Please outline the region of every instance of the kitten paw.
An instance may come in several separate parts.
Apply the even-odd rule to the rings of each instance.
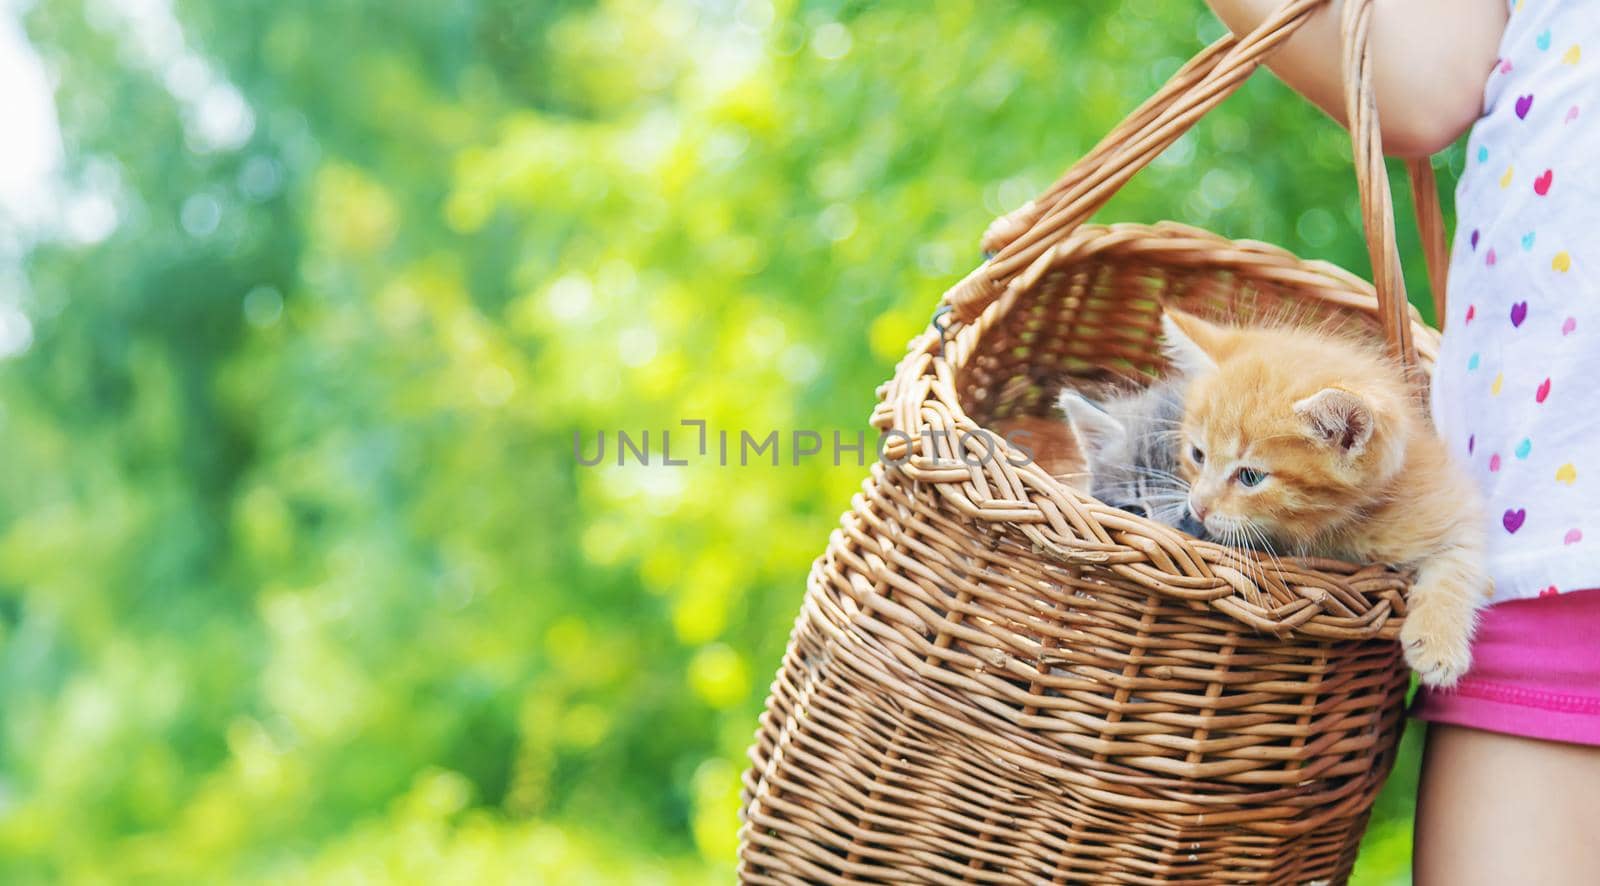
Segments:
[[[1414,606],[1407,615],[1400,634],[1405,660],[1425,685],[1438,688],[1452,687],[1468,669],[1471,663],[1470,649],[1473,627],[1472,617],[1463,618],[1442,606]]]

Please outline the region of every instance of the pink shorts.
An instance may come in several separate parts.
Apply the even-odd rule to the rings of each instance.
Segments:
[[[1485,609],[1473,647],[1473,662],[1470,671],[1450,690],[1419,689],[1411,713],[1419,719],[1532,738],[1600,746],[1600,593],[1600,589],[1564,593],[1549,597],[1509,601]]]

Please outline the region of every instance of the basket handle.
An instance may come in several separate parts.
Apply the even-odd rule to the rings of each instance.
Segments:
[[[944,294],[959,320],[970,322],[1027,268],[1094,214],[1123,184],[1233,92],[1326,0],[1290,0],[1247,35],[1223,37],[1197,55],[1037,199],[991,224],[982,241],[991,258]],[[1395,238],[1391,191],[1383,157],[1371,76],[1369,33],[1372,0],[1344,0],[1342,21],[1347,114],[1353,142],[1364,224],[1385,335],[1394,354],[1408,366],[1415,366],[1409,311]],[[1409,164],[1435,303],[1443,317],[1444,269],[1448,254],[1436,186],[1429,161],[1422,159]]]

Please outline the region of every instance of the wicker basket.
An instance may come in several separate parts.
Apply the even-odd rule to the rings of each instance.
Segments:
[[[1346,879],[1372,802],[1393,761],[1407,679],[1396,641],[1408,579],[1382,566],[1306,560],[1260,563],[1248,554],[1196,540],[1072,492],[1037,467],[988,456],[979,429],[1000,417],[1047,413],[1054,385],[1069,377],[1159,370],[1158,319],[1163,304],[1243,322],[1268,315],[1337,319],[1381,337],[1413,366],[1432,360],[1437,340],[1404,301],[1389,194],[1365,71],[1368,1],[1345,3],[1349,112],[1378,289],[1333,266],[1176,224],[1092,226],[1082,223],[1129,176],[1231,92],[1320,2],[1297,0],[1244,39],[1227,38],[1202,53],[1039,200],[996,223],[985,237],[994,256],[946,296],[950,325],[918,338],[881,393],[873,424],[897,432],[818,561],[750,756],[740,853],[741,882],[1295,883]],[[1443,268],[1443,227],[1428,165],[1412,166],[1431,270]]]

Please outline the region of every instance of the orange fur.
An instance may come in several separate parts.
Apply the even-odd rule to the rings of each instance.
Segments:
[[[1220,326],[1170,311],[1165,320],[1170,357],[1194,378],[1186,398],[1180,468],[1191,487],[1190,506],[1211,535],[1244,544],[1266,542],[1278,552],[1388,563],[1417,570],[1402,636],[1408,663],[1431,685],[1450,686],[1468,667],[1476,612],[1491,588],[1485,569],[1482,506],[1476,488],[1433,433],[1419,402],[1394,365],[1369,345],[1336,334],[1296,327],[1238,328]]]

